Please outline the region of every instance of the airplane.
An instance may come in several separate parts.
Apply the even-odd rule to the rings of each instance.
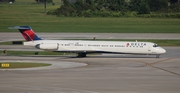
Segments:
[[[122,54],[130,54],[147,55],[156,55],[156,58],[159,58],[161,54],[167,53],[166,52],[166,50],[154,43],[150,42],[140,42],[134,41],[136,42],[124,41],[97,41],[91,40],[93,41],[79,40],[46,40],[41,38],[36,34],[35,33],[30,26],[12,26],[14,27],[9,27],[9,29],[17,29],[19,30],[26,41],[26,42],[22,43],[26,46],[32,46],[38,49],[49,51],[58,52],[69,52],[76,53],[79,55],[76,57],[86,57],[87,54],[94,53],[103,53]]]

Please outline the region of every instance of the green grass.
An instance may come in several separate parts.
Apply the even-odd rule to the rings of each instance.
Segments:
[[[12,41],[7,41],[9,42],[0,42],[0,45],[12,45]]]
[[[15,0],[16,2],[14,3],[21,2],[34,2],[35,4],[35,0]],[[51,0],[54,2],[59,2],[63,0],[61,0]]]
[[[25,5],[23,4],[27,5],[34,4],[38,3],[34,0],[14,0],[16,1],[12,4],[14,4],[18,5],[16,4],[21,5]],[[51,0],[56,4],[62,3],[61,2],[62,0]]]
[[[98,33],[96,32],[103,33],[180,33],[180,19],[173,19],[153,18],[78,18],[58,17],[51,15],[46,15],[44,12],[44,8],[43,4],[35,4],[23,5],[15,4],[11,5],[7,4],[0,4],[0,10],[1,8],[0,15],[0,32],[17,32],[14,30],[9,30],[8,28],[9,26],[24,25],[28,25],[32,27],[36,32],[71,32],[92,33]],[[53,5],[49,4],[47,6],[47,11],[50,10],[55,9],[59,7],[59,5],[51,6]],[[17,1],[22,3],[22,0]]]
[[[22,56],[31,55],[35,55],[35,52],[38,52],[38,55],[60,55],[58,56],[63,55],[65,54],[63,53],[58,52],[44,51],[11,51],[7,50],[7,54],[5,55],[16,56]],[[0,54],[3,54],[3,51],[0,51]],[[65,53],[68,54],[70,53]]]
[[[0,64],[0,69],[5,69],[9,68],[7,69],[21,68],[25,68],[38,67],[46,66],[50,66],[52,64],[42,63],[38,63],[24,62],[5,62],[1,63]],[[9,64],[9,67],[2,67],[2,65],[1,64]]]

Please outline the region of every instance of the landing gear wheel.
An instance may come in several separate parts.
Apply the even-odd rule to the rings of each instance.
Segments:
[[[156,58],[159,58],[161,56],[158,54],[157,53]]]
[[[86,57],[86,53],[78,53],[78,56],[76,57],[83,58],[81,57]]]

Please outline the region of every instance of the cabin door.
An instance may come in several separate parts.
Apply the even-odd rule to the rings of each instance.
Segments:
[[[148,46],[148,52],[151,52],[151,48],[152,47]]]

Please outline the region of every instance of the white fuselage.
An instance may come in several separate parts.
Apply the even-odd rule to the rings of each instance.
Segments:
[[[31,46],[33,46],[39,49],[46,50],[61,52],[66,52],[83,53],[81,52],[88,53],[111,53],[128,54],[162,54],[166,52],[166,50],[162,48],[157,46],[157,44],[149,42],[138,42],[120,41],[87,41],[69,40],[36,40],[38,41],[34,41],[24,42],[24,45]]]

